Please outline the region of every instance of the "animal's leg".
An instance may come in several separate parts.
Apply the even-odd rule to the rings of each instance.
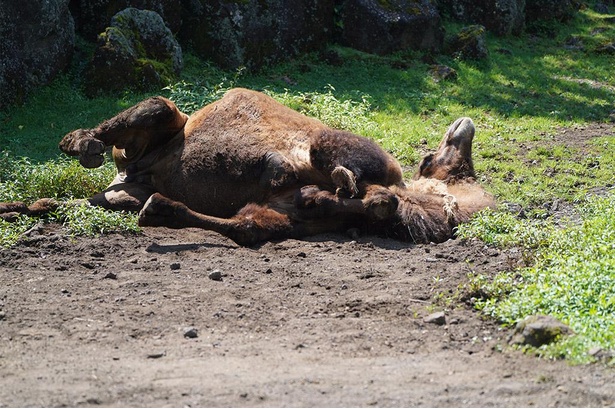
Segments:
[[[71,201],[71,203],[79,203],[87,202],[93,206],[99,206],[111,210],[137,211],[141,209],[146,201],[155,191],[146,185],[135,183],[119,183],[111,186],[104,191],[95,195],[88,199]],[[35,217],[42,216],[56,210],[60,204],[57,200],[49,198],[44,198],[36,201],[29,206],[22,202],[0,203],[0,220],[11,222],[15,222],[20,215],[26,215]]]
[[[331,173],[331,178],[336,187],[336,194],[339,195],[343,193],[347,193],[351,198],[356,196],[360,192],[357,186],[357,182],[355,174],[350,170],[343,166],[336,166]]]
[[[125,211],[140,211],[148,199],[155,191],[153,188],[145,184],[137,183],[117,183],[110,186],[102,192],[95,195],[87,200],[92,206],[99,206],[110,210]]]
[[[313,134],[310,143],[310,161],[312,166],[330,178],[338,193],[353,197],[361,194],[361,183],[378,184],[384,186],[403,185],[401,168],[396,160],[373,141],[344,131],[334,130],[324,130]]]
[[[366,185],[360,187],[366,194],[361,198],[347,198],[336,195],[326,190],[321,190],[318,186],[312,185],[304,187],[297,192],[294,203],[298,211],[298,216],[307,219],[327,218],[333,216],[354,216],[365,217],[367,221],[378,221],[385,220],[393,216],[397,210],[399,201],[396,195],[388,189],[378,185]]]
[[[291,185],[296,184],[298,180],[296,173],[293,167],[290,163],[284,156],[277,152],[268,152],[263,159],[263,174],[260,176],[259,185],[266,189],[271,189],[271,191],[278,191],[287,188]]]
[[[240,210],[234,217],[226,219],[206,215],[193,211],[181,202],[174,201],[156,193],[149,198],[139,215],[139,226],[179,228],[193,227],[213,231],[223,235],[241,245],[248,246],[267,240],[293,237],[293,224],[287,216],[265,206],[249,204]]]
[[[52,212],[58,208],[59,204],[55,199],[45,198],[38,200],[29,206],[22,202],[0,203],[0,219],[9,222],[14,222],[20,215],[39,216]]]
[[[472,143],[475,132],[474,124],[470,118],[459,118],[451,125],[445,134],[435,153],[426,156],[419,165],[419,170],[413,179],[426,178],[432,178],[446,181],[460,179],[475,178],[474,169],[472,159]]]
[[[129,163],[139,158],[151,148],[156,147],[168,141],[182,130],[188,118],[186,114],[180,112],[173,102],[163,97],[154,97],[145,100],[102,123],[98,127],[91,129],[78,129],[66,135],[59,144],[60,149],[65,153],[71,156],[78,156],[83,167],[97,167],[101,165],[106,147],[112,146],[121,151],[114,155],[115,159],[121,158],[124,162]]]

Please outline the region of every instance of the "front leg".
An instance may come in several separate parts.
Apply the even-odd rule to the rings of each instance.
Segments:
[[[131,163],[138,161],[146,153],[163,145],[179,133],[183,128],[188,119],[187,115],[179,111],[173,102],[163,97],[153,97],[145,100],[109,119],[92,129],[79,129],[69,133],[62,140],[59,145],[59,149],[70,156],[78,156],[81,164],[87,168],[98,167],[102,165],[106,148],[112,146],[121,151],[121,157],[126,159]],[[127,162],[122,165],[127,166]]]

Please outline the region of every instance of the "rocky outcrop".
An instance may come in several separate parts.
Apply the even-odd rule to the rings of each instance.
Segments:
[[[68,0],[31,0],[27,1],[3,1],[0,7],[0,71],[0,110],[13,102],[21,102],[33,88],[47,83],[68,66],[73,52],[75,37],[74,24],[68,8]]]
[[[553,19],[554,20],[564,22],[569,20],[573,17],[577,10],[576,2],[573,0],[526,0],[526,21],[529,23],[541,20]]]
[[[479,24],[485,26],[487,30],[499,36],[514,35],[518,35],[523,31],[525,24],[525,6],[526,0],[439,0],[438,4],[441,11],[452,19],[471,24]]]
[[[213,60],[225,68],[236,68],[243,65],[252,68],[258,68],[267,63],[274,62],[304,52],[322,48],[332,37],[334,17],[334,0],[257,0],[235,1],[211,0],[185,0],[183,4],[184,10],[184,24],[179,34],[180,40],[201,56]]]
[[[177,33],[180,29],[182,25],[182,5],[186,0],[179,2],[175,0],[70,0],[70,10],[75,20],[76,31],[86,39],[90,41],[96,41],[99,34],[103,32],[109,25],[112,17],[119,12],[130,7],[142,10],[147,10],[154,11],[161,16],[167,26],[173,33]]]
[[[341,32],[341,40],[344,45],[363,51],[382,55],[405,49],[439,51],[443,45],[444,33],[439,12],[432,0],[343,0],[339,7],[339,13]]]
[[[171,32],[166,26],[161,18],[156,12],[129,8],[118,13],[112,18],[111,25],[99,36],[97,48],[85,74],[85,90],[88,95],[95,95],[101,92],[110,92],[128,89],[146,90],[155,87],[159,87],[169,83],[180,73],[183,64],[181,48]]]

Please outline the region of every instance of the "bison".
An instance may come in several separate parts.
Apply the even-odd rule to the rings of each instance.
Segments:
[[[253,245],[262,241],[302,237],[327,232],[340,232],[356,227],[366,234],[381,235],[415,243],[441,242],[453,237],[455,227],[477,211],[494,205],[493,198],[476,181],[472,158],[472,142],[476,129],[470,118],[460,118],[451,125],[435,152],[423,158],[412,181],[403,181],[400,163],[371,140],[345,131],[332,129],[281,104],[263,93],[237,88],[227,92],[224,97],[189,116],[181,112],[172,101],[162,97],[149,98],[105,121],[95,128],[75,130],[64,137],[58,147],[67,154],[78,157],[81,164],[88,168],[101,166],[106,149],[112,146],[112,155],[117,168],[117,176],[106,190],[86,200],[93,205],[116,210],[139,211],[139,225],[177,228],[194,227],[215,231],[242,245]],[[0,203],[0,215],[7,219],[14,213],[41,214],[53,207],[54,200],[42,199],[29,206],[18,203]]]

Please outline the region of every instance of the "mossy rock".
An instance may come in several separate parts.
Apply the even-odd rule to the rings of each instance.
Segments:
[[[112,93],[122,91],[126,89],[139,90],[146,90],[161,87],[174,81],[179,75],[183,66],[182,53],[180,46],[157,12],[128,8],[116,14],[111,21],[111,25],[98,37],[98,46],[91,61],[86,70],[85,89],[86,93],[91,96],[103,93]]]
[[[486,42],[486,30],[484,26],[480,25],[472,25],[463,28],[450,40],[448,45],[449,51],[454,57],[466,60],[480,60],[488,58],[489,54]]]
[[[338,25],[342,44],[366,52],[383,55],[405,50],[424,50],[438,52],[442,48],[444,37],[444,31],[436,3],[431,0],[346,0],[340,2],[339,13],[340,20]]]
[[[514,333],[509,341],[511,344],[526,345],[537,347],[554,342],[563,336],[569,335],[573,333],[571,329],[567,326],[551,316],[539,315],[533,315],[517,323]]]

